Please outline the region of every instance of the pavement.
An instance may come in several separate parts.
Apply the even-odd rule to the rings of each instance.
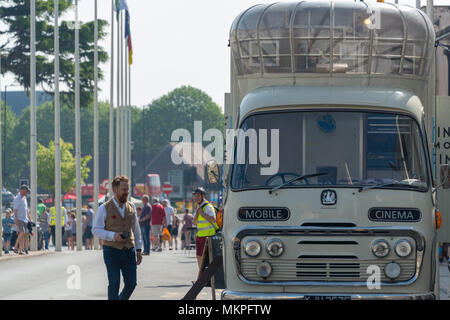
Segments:
[[[106,271],[101,251],[92,250],[74,251],[68,251],[65,246],[62,252],[56,253],[53,248],[47,252],[32,252],[28,255],[17,255],[13,254],[0,256],[0,300],[107,300],[107,280]],[[188,251],[180,250],[166,251],[160,252],[151,252],[149,256],[143,256],[143,262],[138,268],[138,284],[131,298],[133,300],[180,300],[192,286],[192,281],[196,279],[198,268],[194,250]],[[440,276],[440,300],[450,300],[450,273],[446,263],[440,263],[439,268]],[[211,288],[203,288],[196,300],[212,300]],[[220,299],[221,290],[216,290],[216,298]]]

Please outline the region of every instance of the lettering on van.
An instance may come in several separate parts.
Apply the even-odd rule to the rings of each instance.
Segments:
[[[244,221],[284,221],[288,220],[290,216],[290,212],[288,208],[282,208],[276,207],[272,208],[268,207],[248,207],[246,208],[240,208],[238,212],[238,216],[239,220]]]
[[[411,208],[371,208],[369,211],[369,218],[371,221],[394,222],[417,222],[421,220],[421,214],[420,210]]]

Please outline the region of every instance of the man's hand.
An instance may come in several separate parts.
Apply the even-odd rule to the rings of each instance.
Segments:
[[[136,264],[139,265],[141,264],[142,260],[142,253],[140,252],[136,252]]]
[[[118,234],[117,231],[114,235],[114,241],[121,242],[125,241],[126,240],[121,237],[121,236],[123,233],[124,232],[119,232]]]

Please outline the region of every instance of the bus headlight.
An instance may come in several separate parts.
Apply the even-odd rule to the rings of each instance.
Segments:
[[[261,261],[263,262],[258,263],[256,267],[256,271],[259,276],[265,279],[265,278],[269,277],[272,273],[272,267],[270,263],[265,261]]]
[[[402,258],[406,258],[407,257],[411,254],[412,250],[412,246],[410,242],[409,241],[405,239],[400,239],[402,240],[397,241],[395,245],[395,251],[398,256]]]
[[[261,244],[256,240],[250,240],[245,244],[244,249],[245,253],[250,257],[256,257],[260,254],[261,250]]]
[[[384,240],[379,239],[381,240],[376,240],[376,241],[372,243],[372,253],[377,257],[381,258],[385,257],[389,254],[390,250],[389,244]]]
[[[401,272],[401,268],[399,264],[395,262],[390,262],[392,263],[388,263],[385,267],[385,275],[392,280],[396,279],[400,274]]]
[[[284,251],[284,247],[283,242],[279,239],[273,239],[269,241],[266,246],[267,253],[272,257],[278,257],[282,255]]]

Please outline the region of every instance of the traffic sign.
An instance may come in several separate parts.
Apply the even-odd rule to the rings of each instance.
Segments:
[[[165,183],[162,188],[162,190],[166,195],[170,195],[168,194],[172,193],[173,189],[172,185],[169,183]]]

